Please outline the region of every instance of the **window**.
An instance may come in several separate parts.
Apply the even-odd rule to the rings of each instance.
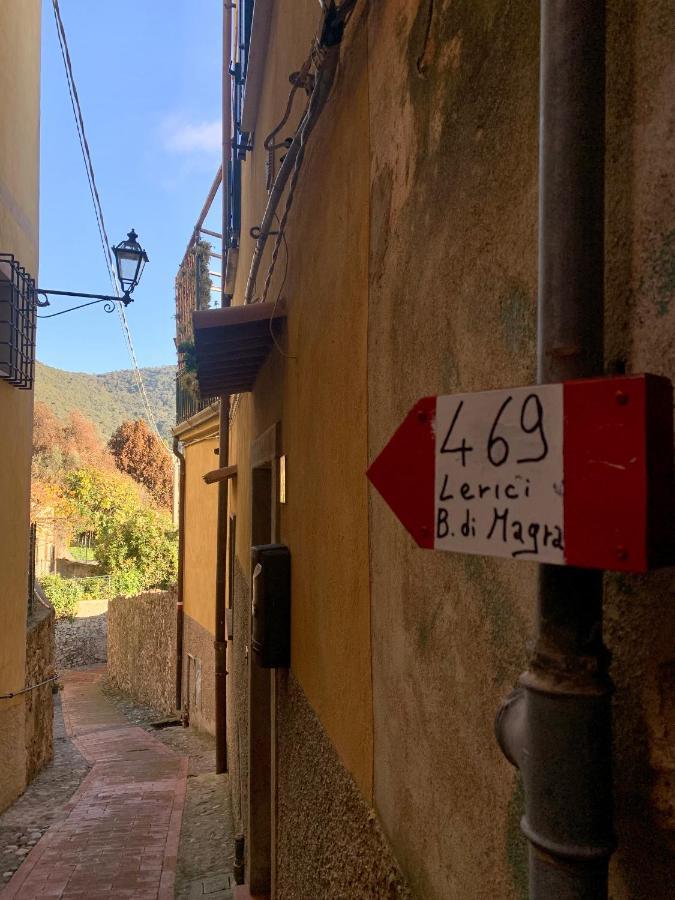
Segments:
[[[0,254],[0,378],[21,389],[32,389],[34,374],[36,317],[35,308],[35,284],[31,277],[15,259],[12,254]]]

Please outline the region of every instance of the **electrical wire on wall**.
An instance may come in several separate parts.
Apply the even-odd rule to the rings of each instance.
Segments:
[[[271,282],[276,265],[304,158],[306,143],[323,109],[334,80],[340,46],[345,28],[354,11],[357,0],[344,0],[340,5],[322,3],[322,17],[309,54],[298,73],[291,75],[291,88],[285,113],[281,121],[265,139],[265,149],[270,150],[283,146],[288,146],[287,160],[292,163],[292,172],[287,165],[282,165],[270,192],[270,197],[258,238],[246,289],[245,302],[266,302]],[[276,239],[261,296],[254,300],[255,284],[260,258],[271,229],[272,217],[276,217],[276,206],[290,175],[290,181],[284,209],[276,235]],[[295,94],[300,86],[305,87],[309,94],[308,103],[290,144],[272,144],[273,139],[289,118]]]
[[[273,333],[273,320],[287,276],[289,261],[289,249],[285,233],[304,157],[307,140],[322,111],[333,84],[339,56],[339,47],[345,29],[358,0],[345,0],[339,5],[320,1],[322,18],[310,52],[298,73],[291,75],[291,89],[283,117],[266,138],[264,144],[266,150],[272,151],[283,146],[288,148],[285,159],[273,183],[254,251],[243,303],[266,302],[282,243],[286,251],[284,275],[276,297],[269,325],[271,335],[278,351],[287,358],[295,358],[284,352]],[[309,91],[309,99],[291,142],[273,143],[274,139],[290,116],[295,95],[300,85]],[[254,298],[257,273],[274,220],[278,223],[276,239],[261,295]],[[276,210],[289,177],[290,181],[283,213],[280,220]],[[230,404],[230,423],[234,420],[241,396],[236,394]]]
[[[120,298],[121,294],[106,228],[84,124],[83,116],[76,85],[64,26],[59,7],[59,0],[52,0],[58,38],[65,69],[66,78],[78,136],[101,243],[108,272],[115,295]],[[154,414],[151,408],[137,359],[131,333],[123,303],[116,304],[121,326],[131,361],[135,379],[142,399],[148,421],[156,433],[164,449],[169,452],[159,432]]]

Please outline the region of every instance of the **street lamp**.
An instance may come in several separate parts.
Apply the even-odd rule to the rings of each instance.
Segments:
[[[118,277],[127,299],[125,305],[132,300],[130,295],[139,282],[145,263],[149,261],[147,254],[137,241],[138,236],[133,228],[127,235],[127,240],[121,242],[112,249],[116,259]]]
[[[45,315],[38,315],[38,318],[49,318],[61,315],[71,311],[104,302],[104,310],[111,313],[115,307],[115,303],[122,303],[125,307],[134,300],[131,296],[139,281],[148,257],[146,252],[138,242],[136,233],[133,228],[128,234],[126,240],[122,241],[111,249],[115,257],[117,274],[123,292],[123,296],[95,294],[35,288],[35,303],[37,307],[43,308],[49,306],[50,302],[47,295],[80,297],[87,298],[89,302],[54,313]]]

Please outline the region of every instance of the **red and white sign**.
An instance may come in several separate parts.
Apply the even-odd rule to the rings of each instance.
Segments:
[[[417,403],[367,472],[370,480],[421,547],[603,569],[639,571],[671,562],[672,530],[673,448],[672,388],[668,379],[646,375],[574,381],[565,383],[424,398]]]

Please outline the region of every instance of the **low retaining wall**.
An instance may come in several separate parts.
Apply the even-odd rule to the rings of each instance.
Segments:
[[[25,694],[26,783],[30,782],[53,757],[53,703],[52,692],[53,684],[50,682]],[[54,675],[54,629],[55,621],[54,610],[36,600],[34,611],[28,620],[26,652],[26,686],[38,684]]]
[[[153,707],[169,715],[175,713],[176,619],[176,594],[174,589],[167,591],[150,591],[131,598],[120,597],[110,600],[108,608],[108,676],[112,684],[135,700]]]

